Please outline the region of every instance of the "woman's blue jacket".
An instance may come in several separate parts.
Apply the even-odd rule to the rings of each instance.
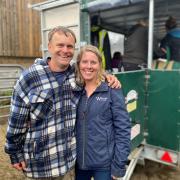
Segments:
[[[104,81],[95,91],[89,98],[86,95],[86,91],[84,90],[81,97],[78,107],[77,120],[76,128],[77,146],[77,165],[79,169],[86,170],[110,170],[112,175],[121,177],[125,175],[125,167],[130,150],[130,130],[131,128],[129,116],[125,106],[124,97],[121,89],[113,89],[109,87]]]

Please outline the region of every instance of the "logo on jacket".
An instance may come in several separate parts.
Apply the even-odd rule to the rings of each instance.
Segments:
[[[96,97],[96,100],[99,101],[105,101],[109,98],[105,97]]]

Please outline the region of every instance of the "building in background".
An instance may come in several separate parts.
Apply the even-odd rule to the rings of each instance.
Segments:
[[[4,0],[0,2],[0,25],[1,23],[0,30],[0,64],[18,64],[27,67],[33,62],[36,57],[41,57],[42,55],[40,45],[41,45],[40,24],[40,16],[39,12],[35,11],[30,8],[28,8],[28,4],[32,4],[45,1],[43,0],[18,0],[14,1]]]

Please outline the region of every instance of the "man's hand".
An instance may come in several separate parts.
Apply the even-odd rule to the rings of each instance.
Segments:
[[[106,74],[105,76],[108,83],[108,87],[109,86],[112,88],[121,88],[121,84],[119,80],[118,80],[116,76],[115,78],[115,76],[110,74]]]
[[[168,51],[164,48],[161,48],[162,52],[166,54],[167,52]]]
[[[26,166],[24,161],[21,161],[23,162],[13,164],[12,166],[16,169],[19,170],[26,170]]]

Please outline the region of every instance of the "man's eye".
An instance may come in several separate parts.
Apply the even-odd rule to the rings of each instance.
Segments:
[[[58,44],[58,47],[63,47],[63,44]]]
[[[70,45],[66,47],[70,48],[68,49],[73,49],[75,47],[71,45]]]
[[[84,60],[80,62],[82,62],[84,64],[88,62]]]

